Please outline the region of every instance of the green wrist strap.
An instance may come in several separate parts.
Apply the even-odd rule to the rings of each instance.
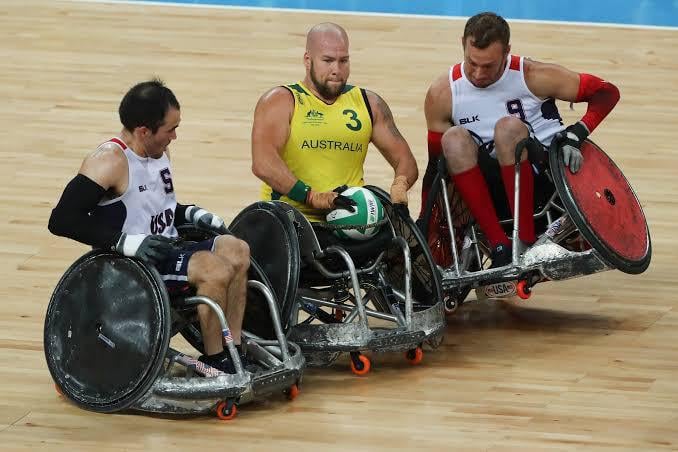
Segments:
[[[303,182],[301,180],[297,180],[297,181],[291,189],[287,195],[287,197],[293,200],[301,203],[305,203],[308,192],[311,190],[311,187],[307,185]]]

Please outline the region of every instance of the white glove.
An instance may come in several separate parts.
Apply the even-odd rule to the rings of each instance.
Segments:
[[[112,249],[128,257],[134,257],[150,263],[154,265],[157,265],[166,259],[173,250],[173,240],[167,237],[160,235],[132,234],[122,233],[117,243]]]
[[[562,140],[560,145],[562,150],[563,160],[564,164],[569,167],[572,173],[578,172],[583,163],[583,156],[580,150],[581,144],[589,134],[587,127],[580,121],[567,127],[563,132],[559,133],[558,139]]]
[[[208,211],[197,206],[189,206],[185,212],[185,217],[186,221],[190,222],[199,228],[206,229],[220,234],[224,234],[228,231],[225,225],[224,220],[220,217]]]

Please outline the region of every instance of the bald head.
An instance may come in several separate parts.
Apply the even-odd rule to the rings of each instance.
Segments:
[[[304,62],[306,69],[306,75],[304,82],[312,91],[326,102],[331,104],[340,95],[344,88],[350,73],[350,67],[348,45],[348,37],[346,31],[338,25],[333,23],[320,23],[311,28],[307,35],[306,50],[304,56]]]
[[[306,51],[312,54],[314,54],[326,48],[335,48],[339,46],[344,47],[347,52],[349,43],[347,33],[342,27],[334,23],[327,22],[318,24],[312,27],[307,34]]]

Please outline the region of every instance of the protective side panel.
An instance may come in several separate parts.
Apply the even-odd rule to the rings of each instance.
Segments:
[[[271,284],[279,304],[283,331],[287,330],[291,310],[296,297],[299,276],[300,256],[298,240],[293,222],[284,212],[273,203],[257,202],[243,210],[233,221],[229,227],[233,234],[249,243],[251,256],[258,263]],[[245,329],[263,337],[273,339],[274,335],[270,321],[269,310],[264,298],[260,296],[248,300],[244,325]]]
[[[116,411],[129,407],[151,386],[159,371],[169,343],[169,303],[159,275],[138,261],[107,252],[93,251],[84,256],[71,266],[56,287],[49,305],[45,325],[45,352],[48,366],[55,381],[67,396],[84,408],[102,412]]]
[[[265,298],[260,291],[253,289],[248,289],[248,304],[246,308],[243,324],[244,329],[260,337],[271,340],[276,339],[273,323],[269,306]],[[263,268],[252,258],[248,276],[248,280],[255,280],[263,283],[275,294],[274,286],[269,281]],[[281,322],[284,320],[286,327],[287,319],[281,318]],[[281,310],[279,304],[277,309]]]
[[[582,234],[611,265],[626,273],[639,273],[645,270],[649,264],[651,256],[650,235],[642,208],[630,184],[616,165],[597,145],[588,140],[583,143],[581,148],[584,161],[582,168],[575,174],[565,167],[553,146],[550,152],[550,157],[555,182],[560,196],[573,220]]]
[[[441,276],[434,262],[424,236],[409,216],[395,210],[390,201],[389,195],[378,187],[366,186],[378,196],[384,206],[385,212],[396,235],[401,236],[406,240],[410,248],[413,277],[412,282],[412,293],[415,302],[421,305],[430,306],[442,301],[442,289]],[[387,279],[390,284],[400,290],[404,290],[404,267],[402,250],[398,247],[390,247],[387,253],[386,259],[388,263]]]

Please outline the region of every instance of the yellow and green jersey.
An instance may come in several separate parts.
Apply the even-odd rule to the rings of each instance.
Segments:
[[[281,157],[295,176],[311,187],[314,192],[330,191],[340,185],[363,186],[363,166],[372,133],[372,120],[365,90],[355,86],[348,85],[332,105],[328,105],[318,98],[305,86],[301,82],[285,86],[292,93],[295,100],[294,112],[291,120],[289,137],[283,149]],[[270,186],[263,184],[262,189],[263,200],[279,199],[292,205],[298,209],[311,221],[324,221],[326,212],[318,211],[272,191]]]

